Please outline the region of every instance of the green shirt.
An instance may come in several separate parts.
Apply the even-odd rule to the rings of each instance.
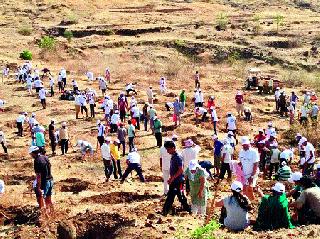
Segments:
[[[154,122],[154,127],[155,133],[161,133],[162,131],[162,124],[160,120],[158,119],[157,118]]]
[[[156,114],[156,110],[152,108],[148,111],[148,112],[150,119],[153,119]]]
[[[44,134],[42,132],[38,132],[35,134],[36,140],[36,146],[40,147],[44,147],[45,145],[45,141]]]
[[[128,137],[135,137],[134,131],[135,133],[135,127],[131,124],[130,126],[129,124],[128,131]]]
[[[207,202],[208,196],[208,188],[206,184],[206,174],[203,169],[199,168],[197,170],[195,174],[192,174],[188,167],[185,173],[189,180],[190,189],[190,193],[191,199],[193,205],[201,206],[205,206]],[[203,197],[201,198],[198,197],[198,193],[200,189],[201,184],[200,179],[202,177],[204,177],[205,181],[204,189],[203,193]]]
[[[180,102],[186,102],[186,94],[182,92],[180,94]]]

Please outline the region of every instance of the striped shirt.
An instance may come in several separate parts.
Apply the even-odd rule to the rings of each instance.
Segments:
[[[284,166],[278,170],[277,177],[278,175],[278,181],[288,181],[289,177],[290,179],[291,174],[291,170],[289,166],[286,165]]]

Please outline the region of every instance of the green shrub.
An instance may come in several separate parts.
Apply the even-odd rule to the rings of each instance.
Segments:
[[[277,26],[277,33],[279,33],[279,29],[281,25],[282,27],[284,20],[284,16],[283,16],[279,14],[274,17],[274,22]]]
[[[241,59],[241,54],[239,52],[235,51],[231,52],[228,56],[228,62],[232,65],[237,62],[237,61]]]
[[[215,239],[215,237],[212,233],[215,231],[220,228],[220,224],[214,220],[212,220],[206,225],[198,228],[194,230],[191,234],[191,238],[194,239]]]
[[[76,24],[78,23],[78,19],[77,15],[71,12],[72,13],[69,13],[66,17],[65,21],[66,21],[70,24]]]
[[[253,28],[253,33],[254,31],[255,35],[259,35],[260,32],[262,28],[260,24],[260,19],[261,19],[260,15],[255,15],[253,18],[254,25]]]
[[[73,35],[72,31],[66,30],[64,32],[64,36],[70,43],[71,39],[72,41]]]
[[[32,28],[27,27],[23,27],[19,29],[18,32],[20,35],[26,36],[30,36],[32,33]]]
[[[45,36],[41,38],[38,44],[39,47],[46,50],[53,50],[55,48],[56,44],[56,42],[54,38],[49,36]]]
[[[28,50],[24,50],[24,51],[20,53],[20,58],[24,60],[32,60],[32,55],[31,51]]]
[[[217,18],[217,25],[220,29],[221,30],[225,30],[227,27],[227,23],[228,25],[229,20],[228,16],[224,13],[219,13],[218,17]]]
[[[185,46],[185,42],[182,40],[177,39],[177,41],[176,39],[174,43],[176,47],[184,47]]]
[[[103,32],[105,32],[105,35],[110,36],[110,35],[114,35],[115,34],[113,30],[111,29],[107,29]]]

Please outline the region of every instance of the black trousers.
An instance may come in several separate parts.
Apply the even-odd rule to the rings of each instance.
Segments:
[[[116,164],[117,162],[117,168],[119,176],[121,179],[123,177],[122,173],[121,164],[120,160],[117,160]]]
[[[221,166],[220,172],[219,179],[223,179],[225,175],[226,171],[228,174],[228,179],[230,179],[232,175],[231,169],[230,168],[230,164],[228,163],[222,163]]]
[[[155,133],[155,137],[157,142],[157,146],[160,147],[162,146],[162,133]]]
[[[94,118],[95,116],[95,108],[94,104],[90,104],[90,117]]]
[[[1,142],[2,147],[4,151],[4,153],[8,154],[7,153],[7,148],[4,143],[5,142]]]
[[[63,155],[68,152],[68,141],[70,140],[66,139],[61,139],[61,149],[62,155]]]
[[[134,149],[134,137],[128,137],[129,141],[129,151],[130,153],[133,147]]]
[[[107,179],[109,179],[113,172],[113,164],[112,160],[109,160],[103,159],[104,167],[105,175]]]
[[[125,141],[120,141],[120,144],[118,146],[118,150],[120,150],[120,145],[122,145],[123,149],[123,154],[122,154],[124,157],[125,153]]]
[[[50,91],[51,97],[55,96],[54,95],[54,90],[53,86],[51,86]]]
[[[279,163],[270,163],[269,168],[269,177],[271,178],[273,173],[273,169],[274,170],[276,174],[279,168]]]
[[[183,182],[179,182],[173,181],[169,186],[169,190],[167,194],[167,196],[163,209],[163,215],[167,215],[171,209],[175,198],[175,196],[177,196],[184,210],[189,212],[191,211],[190,207],[187,202],[187,198],[185,196],[182,191],[183,186]]]
[[[122,123],[125,119],[126,111],[124,110],[120,110],[120,119]]]
[[[66,78],[62,78],[63,86],[64,89],[66,86]]]
[[[145,182],[145,179],[142,173],[142,169],[140,164],[136,163],[130,163],[124,173],[121,179],[121,181],[124,181],[129,174],[134,170],[136,171],[139,177],[141,182]]]
[[[86,114],[86,117],[88,117],[88,110],[86,106],[81,106],[81,113],[82,115],[84,110]]]
[[[137,125],[137,129],[140,130],[140,117],[134,117],[135,121],[136,119],[137,124],[135,125]]]
[[[63,83],[61,80],[59,83],[58,81],[58,86],[59,92],[63,91],[64,89]]]
[[[116,160],[112,159],[113,170],[113,174],[115,179],[118,179],[117,170],[117,165]]]
[[[118,128],[118,125],[116,124],[110,124],[110,133],[114,133],[117,132]]]
[[[97,139],[99,143],[100,147],[102,146],[105,140],[104,141],[104,136],[97,136]]]
[[[17,122],[18,134],[18,135],[22,137],[23,135],[23,127],[22,122]]]
[[[50,138],[50,142],[52,153],[55,153],[56,148],[56,144],[54,136],[51,136]]]

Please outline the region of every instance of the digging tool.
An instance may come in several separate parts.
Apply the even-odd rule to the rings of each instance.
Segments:
[[[207,215],[205,219],[205,224],[207,224],[211,221],[210,220],[212,217],[215,206],[215,200],[217,196],[218,190],[220,189],[219,184],[220,181],[219,178],[216,184],[216,187],[213,198],[211,202],[211,204],[209,208],[208,209]]]

